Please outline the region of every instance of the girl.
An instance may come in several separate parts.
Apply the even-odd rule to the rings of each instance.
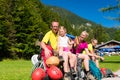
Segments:
[[[70,51],[74,42],[73,41],[69,41],[71,40],[66,36],[66,28],[63,27],[65,26],[61,26],[59,29],[58,43],[58,46],[59,56],[62,56],[64,60],[64,65],[63,63],[64,68],[64,72],[67,73],[66,76],[70,71],[68,63],[69,60],[70,64],[70,67],[72,71],[72,72],[76,72],[76,64],[77,60],[75,59],[77,59],[75,54],[72,54],[71,51]]]

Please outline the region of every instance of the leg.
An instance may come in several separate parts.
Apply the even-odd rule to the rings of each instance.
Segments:
[[[98,68],[99,68],[99,61],[97,57],[92,57],[92,59],[95,63]]]
[[[98,68],[99,68],[99,60],[97,59],[95,59],[95,63]]]
[[[82,59],[83,59],[84,66],[86,71],[86,75],[88,80],[95,80],[95,79],[91,73],[90,74],[89,65],[89,56],[85,54],[79,54],[78,57]]]
[[[65,51],[62,56],[63,56],[64,64],[63,62],[64,74],[64,80],[71,80],[71,75],[69,66],[68,61],[68,55]]]
[[[63,53],[63,56],[62,54],[64,61],[63,65],[64,67],[64,72],[70,72],[70,70],[68,64],[68,54],[67,53]]]
[[[88,55],[83,54],[79,54],[78,57],[82,59],[83,59],[84,66],[86,71],[89,71],[89,59]]]
[[[77,58],[75,54],[69,53],[68,54],[70,62],[70,67],[75,69],[74,70],[74,71],[78,71],[76,70],[77,68]]]

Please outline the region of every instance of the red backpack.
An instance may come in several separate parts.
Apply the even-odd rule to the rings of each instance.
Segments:
[[[101,68],[100,70],[104,78],[105,77],[114,77],[115,76],[111,70],[106,68]]]

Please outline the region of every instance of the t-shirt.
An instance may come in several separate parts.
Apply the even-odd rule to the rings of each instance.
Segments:
[[[71,50],[68,48],[69,44],[68,45],[69,38],[66,36],[63,37],[59,36],[59,42],[58,43],[59,47],[63,47],[63,51],[66,51],[67,52]]]
[[[66,36],[63,37],[59,36],[59,41],[58,45],[62,47],[68,47],[68,44],[69,38]]]
[[[84,41],[82,42],[76,47],[76,51],[74,52],[78,53],[82,53],[82,51],[86,48],[88,48],[88,46],[87,42]]]
[[[50,31],[46,33],[42,40],[44,42],[47,44],[49,43],[55,51],[57,48],[58,36],[58,35],[53,33],[51,29]]]
[[[91,43],[89,44],[88,45],[88,50],[91,51],[93,50],[93,47]]]
[[[88,51],[92,51],[93,49],[93,47],[91,43],[89,44],[88,45]],[[86,54],[85,50],[84,49],[83,54]]]

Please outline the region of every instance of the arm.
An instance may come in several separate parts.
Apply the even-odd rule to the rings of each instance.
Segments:
[[[94,54],[91,54],[88,49],[89,48],[85,48],[85,50],[86,54],[90,56],[94,56]]]
[[[104,60],[104,58],[97,55],[96,55],[94,50],[91,44],[90,46],[89,44],[88,49],[89,47],[89,52],[95,56],[93,57],[99,58],[103,60]]]
[[[60,37],[58,37],[58,39],[57,50],[60,56],[62,55],[63,51],[63,47],[60,46]]]
[[[45,57],[47,57],[47,59],[50,55],[51,51],[47,48],[45,43],[43,42],[41,42],[40,45],[43,50],[44,48]]]
[[[44,49],[45,56],[48,57],[49,57],[51,52],[46,46],[47,42],[48,44],[49,38],[49,33],[46,33],[46,34],[43,38],[40,44],[41,48]]]
[[[74,44],[74,41],[70,39],[68,39],[68,46],[70,50],[71,50]]]

